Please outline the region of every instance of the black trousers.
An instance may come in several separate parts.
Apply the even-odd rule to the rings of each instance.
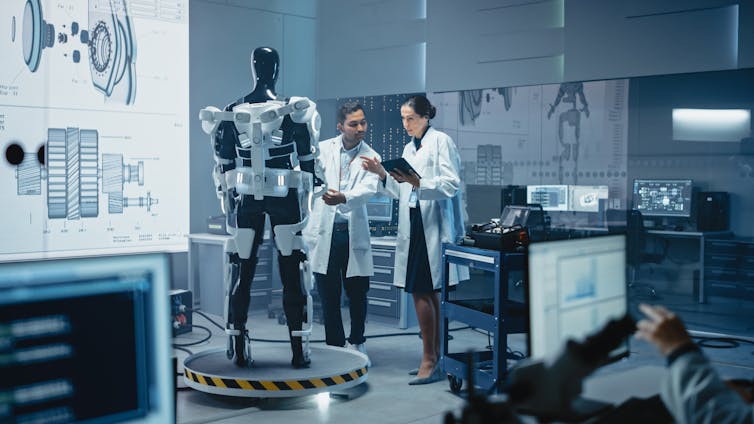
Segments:
[[[367,307],[367,299],[366,295],[369,288],[369,276],[359,276],[346,278],[346,271],[349,258],[349,234],[347,230],[338,229],[338,224],[333,232],[327,274],[314,273],[315,281],[322,305],[326,336],[326,344],[334,346],[344,346],[346,341],[343,327],[340,304],[342,289],[343,287],[349,300],[349,309],[351,321],[350,335],[348,341],[352,344],[360,344],[365,342],[364,336]]]
[[[240,259],[237,254],[231,256],[233,279],[238,282],[236,289],[230,296],[229,321],[237,328],[246,328],[250,299],[250,291],[256,268],[258,248],[263,241],[265,214],[269,216],[273,231],[277,225],[298,223],[300,219],[299,200],[297,190],[291,189],[285,198],[266,197],[262,200],[256,200],[251,196],[242,196],[230,217],[238,228],[251,228],[256,230],[250,259]],[[294,250],[291,256],[283,256],[278,252],[279,271],[283,287],[283,306],[290,332],[301,330],[304,316],[304,307],[306,303],[306,297],[300,277],[299,264],[307,258],[301,250]]]

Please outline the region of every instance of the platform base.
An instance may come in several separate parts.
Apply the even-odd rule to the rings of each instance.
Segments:
[[[252,343],[253,366],[249,368],[238,367],[228,360],[224,348],[212,349],[189,356],[184,362],[184,380],[189,387],[203,392],[228,396],[265,398],[305,396],[322,392],[340,391],[360,384],[368,379],[367,356],[355,350],[328,346],[311,346],[311,363],[309,368],[295,369],[290,365],[291,352],[288,344]]]

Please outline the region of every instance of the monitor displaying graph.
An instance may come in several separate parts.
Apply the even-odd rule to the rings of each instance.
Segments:
[[[530,356],[540,358],[556,354],[568,339],[579,341],[602,328],[609,320],[620,318],[627,312],[625,269],[625,235],[610,235],[597,237],[534,243],[529,246]],[[612,359],[628,354],[628,347],[625,343],[609,355]]]

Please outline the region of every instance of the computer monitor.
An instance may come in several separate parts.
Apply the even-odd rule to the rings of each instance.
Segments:
[[[0,264],[0,368],[4,376],[0,385],[0,422],[40,422],[165,423],[174,422],[174,372],[171,360],[171,337],[169,324],[168,293],[169,272],[167,257],[158,254],[21,262]]]
[[[528,248],[529,296],[529,352],[531,357],[539,359],[552,356],[560,352],[568,339],[582,341],[585,337],[598,331],[610,320],[622,318],[627,311],[627,290],[624,270],[626,262],[625,234],[533,243]],[[626,341],[609,355],[610,361],[628,355],[628,345]]]
[[[530,207],[524,206],[506,206],[502,212],[500,220],[500,224],[503,228],[507,228],[515,226],[525,226],[530,212]]]
[[[600,212],[600,206],[604,205],[609,196],[609,188],[605,185],[592,186],[580,185],[569,185],[569,198],[570,202],[568,210],[575,212]]]
[[[393,199],[390,197],[382,193],[376,193],[367,203],[367,213],[369,221],[390,223],[392,221],[393,203]]]
[[[532,204],[541,204],[544,211],[567,211],[569,206],[568,197],[569,191],[567,185],[527,185],[527,203]]]
[[[633,201],[634,209],[639,211],[645,216],[672,217],[690,217],[692,208],[693,187],[692,180],[686,179],[635,179],[633,186]]]

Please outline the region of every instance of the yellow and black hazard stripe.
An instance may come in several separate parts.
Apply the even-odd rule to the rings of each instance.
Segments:
[[[222,388],[248,390],[273,391],[284,391],[313,389],[339,385],[358,379],[367,373],[367,368],[362,368],[347,373],[325,378],[316,378],[297,380],[271,381],[259,380],[234,379],[206,376],[193,372],[188,369],[184,370],[186,377],[197,384]]]

